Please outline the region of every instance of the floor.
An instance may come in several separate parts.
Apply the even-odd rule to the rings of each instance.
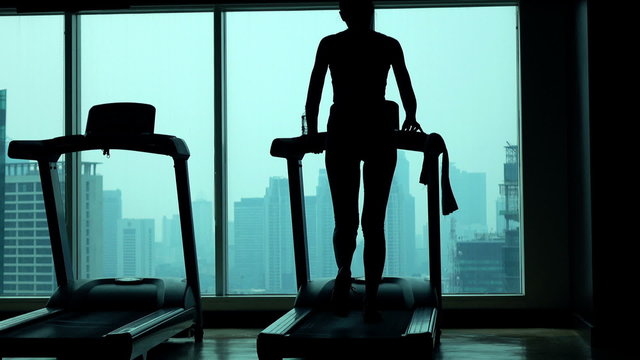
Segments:
[[[570,329],[443,329],[439,351],[434,353],[433,360],[468,360],[472,359],[503,360],[589,360],[628,359],[621,356],[608,356],[591,349],[575,331]],[[205,342],[201,345],[195,345],[189,340],[175,340],[161,345],[149,354],[148,360],[182,359],[205,360],[233,360],[256,359],[255,340],[259,330],[247,329],[208,329],[205,334]]]

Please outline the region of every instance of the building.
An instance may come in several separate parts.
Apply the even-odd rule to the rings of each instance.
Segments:
[[[0,92],[0,202],[4,207],[5,199],[5,176],[6,142],[6,99],[7,89],[1,89]],[[0,210],[0,295],[3,295],[4,271],[4,210]]]
[[[103,212],[103,247],[102,251],[103,257],[103,276],[108,277],[115,277],[117,272],[117,224],[122,218],[122,193],[120,189],[114,190],[103,190],[102,194]]]
[[[296,291],[293,246],[293,239],[289,190],[289,184],[288,179],[279,177],[271,177],[264,198],[265,218],[265,231],[263,234],[266,245],[265,251],[266,259],[266,291],[276,293],[292,293]]]
[[[520,293],[522,290],[520,252],[520,202],[519,167],[519,157],[518,146],[508,144],[505,148],[506,157],[504,167],[504,180],[500,187],[500,203],[504,205],[500,210],[499,214],[504,220],[504,227],[503,232],[505,241],[503,251],[503,269],[505,280],[505,292]]]
[[[78,274],[79,278],[93,278],[105,276],[103,272],[103,262],[104,258],[103,239],[103,177],[95,171],[99,163],[91,162],[82,162],[80,169],[80,188],[78,200],[79,204],[79,213],[82,220],[80,226],[78,237]],[[60,186],[64,187],[63,182]]]
[[[44,205],[39,170],[36,162],[11,162],[5,164],[5,185],[4,228],[3,260],[4,264],[3,285],[3,295],[50,295],[56,287],[47,220]],[[78,273],[80,278],[102,275],[102,176],[95,173],[96,163],[83,163],[81,182],[81,213],[83,217],[79,231],[79,245],[77,250],[79,254]],[[60,185],[64,194],[64,181]],[[60,171],[63,172],[63,166],[59,166]]]
[[[459,218],[453,215],[451,231],[455,239],[455,245],[453,273],[444,278],[454,281],[448,284],[449,291],[464,293],[520,293],[522,289],[521,277],[519,224],[520,220],[519,201],[518,150],[517,146],[509,145],[505,147],[506,153],[503,182],[500,186],[500,196],[496,202],[498,210],[497,233],[477,232],[471,239],[468,234],[460,236],[458,229]],[[461,205],[467,197],[460,197]]]
[[[397,163],[390,193],[385,221],[386,246],[387,250],[384,275],[387,276],[406,276],[415,273],[416,255],[415,214],[415,199],[409,192],[409,163],[405,156],[404,152],[400,151],[398,153]]]
[[[234,248],[233,255],[234,266],[229,268],[229,287],[233,292],[247,293],[264,292],[266,288],[265,275],[264,270],[266,266],[265,249],[265,220],[264,198],[242,198],[241,200],[234,203]]]
[[[337,267],[334,256],[333,245],[334,218],[332,200],[328,180],[326,173],[326,169],[320,169],[318,176],[318,184],[316,188],[316,192],[315,201],[306,203],[307,209],[307,232],[309,240],[309,257],[311,264],[311,276],[320,278],[329,277],[335,277],[337,272]]]
[[[129,219],[125,218],[118,221],[117,246],[116,245],[118,260],[116,276],[121,277],[153,277],[153,253],[155,234],[155,221],[152,219]]]

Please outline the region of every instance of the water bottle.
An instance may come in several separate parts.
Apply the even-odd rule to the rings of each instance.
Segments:
[[[306,115],[306,111],[302,113],[301,118],[301,131],[302,135],[307,135],[308,133],[308,129]]]

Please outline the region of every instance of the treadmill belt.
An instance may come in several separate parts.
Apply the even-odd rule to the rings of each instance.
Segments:
[[[71,338],[98,338],[122,326],[147,314],[149,312],[131,311],[104,311],[102,312],[64,312],[43,321],[37,322],[31,325],[22,326],[12,331],[5,332],[0,336],[10,338],[20,338],[24,339],[33,338],[56,338],[60,339]]]
[[[375,323],[364,323],[362,315],[362,311],[351,311],[347,317],[340,317],[329,311],[316,311],[309,314],[305,320],[295,328],[289,336],[293,337],[316,338],[386,338],[391,334],[403,334],[410,322],[413,312],[405,310],[386,310],[382,312],[382,321]]]

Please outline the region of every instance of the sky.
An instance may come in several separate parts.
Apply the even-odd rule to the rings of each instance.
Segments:
[[[495,207],[507,143],[518,144],[518,102],[517,13],[515,7],[448,8],[376,10],[376,30],[398,39],[402,46],[418,102],[417,118],[425,131],[441,133],[447,143],[451,161],[462,171],[487,173],[488,228],[495,228]],[[213,17],[211,13],[180,13],[173,14],[81,15],[80,98],[83,130],[89,108],[100,103],[126,101],[150,103],[157,107],[156,132],[185,138],[192,154],[189,164],[193,199],[213,200]],[[336,10],[324,11],[236,12],[227,14],[227,101],[229,208],[231,217],[233,203],[243,197],[263,197],[270,176],[286,176],[286,162],[269,156],[269,145],[274,138],[298,136],[309,78],[317,46],[322,37],[346,29]],[[7,89],[7,135],[9,139],[40,139],[63,135],[63,16],[0,16],[0,89]],[[104,174],[105,189],[123,189],[124,217],[159,219],[177,212],[173,171],[169,158],[112,151],[109,160],[98,151],[84,155],[83,160],[100,162],[99,171]],[[318,171],[324,161],[321,154],[305,157],[305,186],[308,195],[315,193]],[[411,192],[419,199],[426,191],[418,182],[421,155],[409,156],[412,179]],[[320,129],[325,129],[331,98],[330,82],[327,78],[321,106]],[[394,80],[390,75],[386,98],[401,103]],[[417,200],[417,217],[424,211],[423,202]]]

